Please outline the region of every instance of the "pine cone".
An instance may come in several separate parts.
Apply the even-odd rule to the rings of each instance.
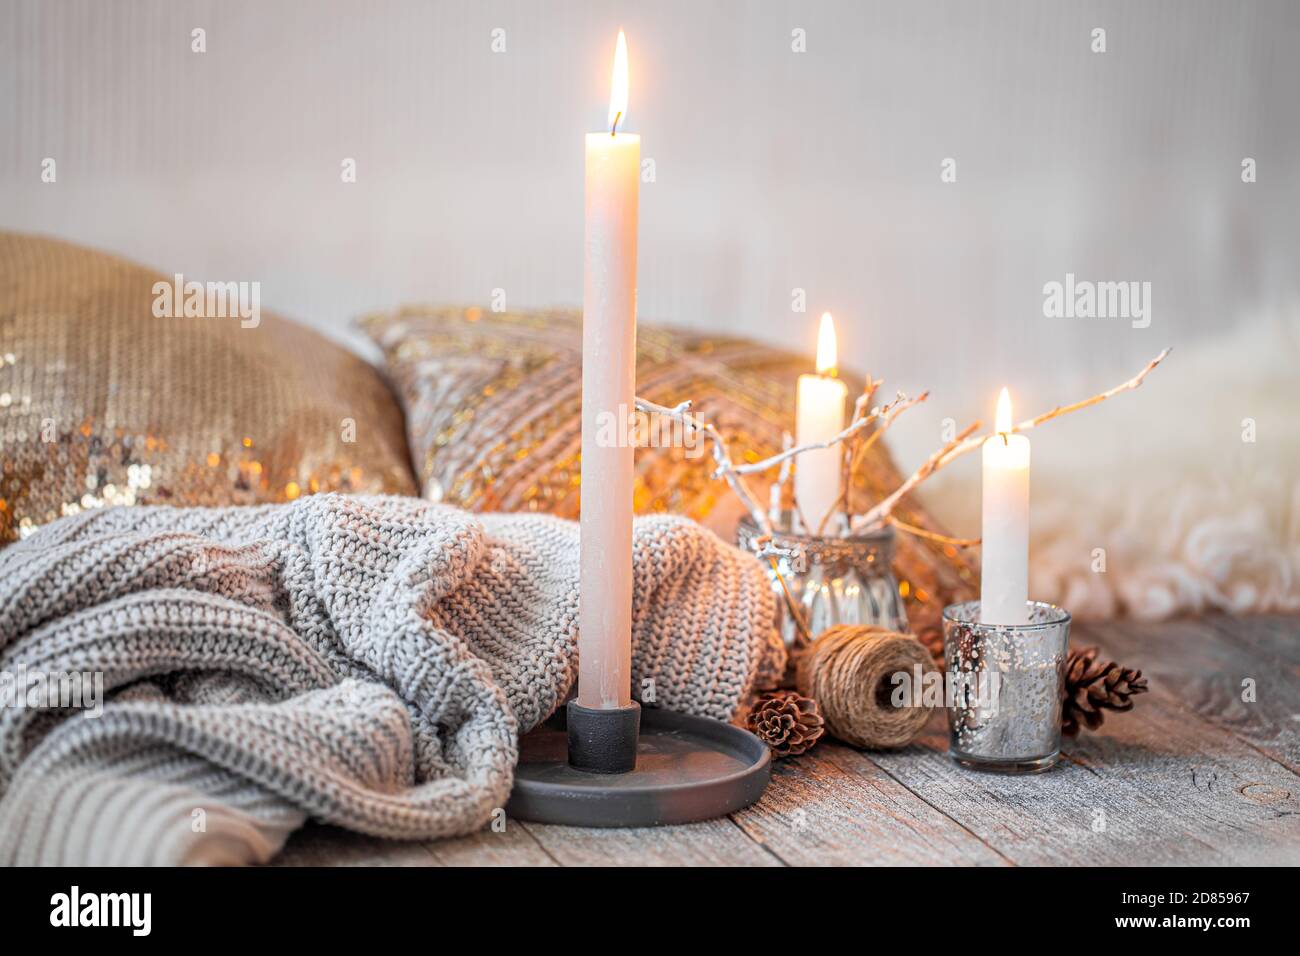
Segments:
[[[751,732],[764,741],[778,758],[800,754],[811,748],[824,733],[824,721],[816,701],[791,691],[778,691],[760,695],[747,718],[747,725]]]
[[[1062,711],[1062,733],[1072,737],[1079,732],[1081,724],[1094,731],[1103,724],[1103,710],[1123,712],[1133,708],[1132,695],[1147,692],[1148,685],[1140,670],[1127,669],[1112,661],[1099,664],[1096,660],[1099,650],[1096,646],[1080,650],[1071,649],[1067,660],[1065,682],[1065,694]]]

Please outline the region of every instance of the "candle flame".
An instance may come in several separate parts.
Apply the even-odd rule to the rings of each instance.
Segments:
[[[615,134],[618,123],[625,119],[628,105],[628,58],[626,41],[624,33],[621,29],[618,34],[611,84],[611,92],[609,110],[609,120],[611,136]]]
[[[837,341],[831,314],[827,312],[821,316],[818,338],[816,369],[819,374],[834,377],[836,373],[837,359]]]
[[[1005,386],[1001,391],[997,403],[995,421],[995,431],[1002,434],[1011,432],[1013,428],[1011,401],[1008,390]]]

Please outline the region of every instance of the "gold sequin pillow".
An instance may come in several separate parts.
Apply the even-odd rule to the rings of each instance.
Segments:
[[[361,325],[382,349],[406,414],[407,435],[424,496],[475,510],[533,510],[572,518],[577,516],[580,464],[581,315],[570,312],[495,313],[477,308],[408,308],[362,318]],[[691,398],[698,413],[720,429],[737,459],[755,461],[781,450],[784,431],[792,430],[797,376],[811,367],[811,359],[737,338],[639,325],[636,392],[646,399],[670,406]],[[742,508],[723,483],[710,478],[710,456],[687,457],[680,449],[646,447],[637,450],[634,501],[637,513],[665,511],[689,515],[730,538]],[[896,564],[917,630],[936,624],[944,603],[969,596],[973,570],[961,553],[935,542],[899,535]],[[876,442],[858,486],[864,495],[881,497],[902,481],[882,442]],[[940,530],[919,505],[912,503],[898,510],[898,516],[914,525]],[[768,487],[756,481],[753,489],[764,502]]]
[[[0,232],[0,544],[62,515],[110,504],[223,505],[282,501],[319,490],[414,494],[399,407],[380,376],[368,363],[307,329],[262,312],[256,322],[229,308],[217,310],[233,318],[171,317],[182,310],[159,303],[154,284],[175,281],[123,260],[62,242]]]

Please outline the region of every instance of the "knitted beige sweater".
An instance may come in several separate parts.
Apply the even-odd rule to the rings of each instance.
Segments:
[[[425,838],[462,834],[482,826],[508,798],[519,735],[545,719],[567,695],[576,671],[578,532],[575,523],[534,515],[473,515],[415,499],[319,495],[281,506],[211,509],[130,508],[93,511],[56,522],[0,553],[0,673],[103,673],[107,700],[100,717],[73,710],[0,707],[0,863],[169,863],[263,861],[308,817],[382,837]],[[784,655],[772,629],[773,599],[758,562],[683,518],[639,518],[635,530],[633,687],[653,677],[658,706],[728,720],[755,684],[780,674]]]

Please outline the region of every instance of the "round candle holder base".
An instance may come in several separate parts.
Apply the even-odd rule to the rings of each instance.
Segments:
[[[762,795],[770,779],[771,759],[767,745],[745,730],[719,721],[648,707],[641,709],[635,768],[622,774],[581,770],[570,763],[567,709],[562,708],[557,715],[522,738],[514,788],[506,808],[506,816],[529,821],[588,827],[637,827],[682,824],[716,818],[755,803]]]
[[[949,750],[949,756],[957,763],[965,768],[982,772],[1012,775],[1043,773],[1053,768],[1059,760],[1059,751],[1040,758],[1009,760],[991,760],[969,755],[953,750]]]

